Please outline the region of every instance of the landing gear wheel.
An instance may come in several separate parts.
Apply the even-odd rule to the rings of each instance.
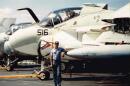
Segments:
[[[44,70],[40,72],[39,75],[41,77],[37,77],[41,80],[48,80],[50,77],[50,72],[46,70]]]

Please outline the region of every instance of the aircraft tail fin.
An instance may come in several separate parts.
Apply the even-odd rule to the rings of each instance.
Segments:
[[[108,4],[104,5],[103,9],[109,10],[108,9]]]
[[[0,25],[0,32],[4,32],[7,31],[12,24],[15,24],[16,18],[3,18],[2,20],[1,18]]]

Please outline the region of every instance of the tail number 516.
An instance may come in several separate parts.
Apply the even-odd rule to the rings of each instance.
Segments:
[[[37,35],[48,35],[48,29],[43,29],[45,30],[41,29],[38,29],[37,31]]]

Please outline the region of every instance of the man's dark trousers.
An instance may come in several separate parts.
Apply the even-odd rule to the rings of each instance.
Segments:
[[[53,65],[53,77],[55,85],[56,86],[61,86],[61,62],[59,61],[55,61],[55,63]]]

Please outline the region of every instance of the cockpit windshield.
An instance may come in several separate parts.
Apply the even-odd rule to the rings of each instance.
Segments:
[[[75,7],[71,8],[67,8],[54,11],[48,14],[46,18],[45,16],[42,21],[40,23],[41,26],[48,27],[52,27],[58,24],[73,18],[79,15],[80,13],[81,7]]]
[[[32,25],[32,23],[22,23],[18,24],[13,24],[9,27],[11,28],[6,32],[6,34],[11,35],[15,32],[20,29],[23,29]]]

